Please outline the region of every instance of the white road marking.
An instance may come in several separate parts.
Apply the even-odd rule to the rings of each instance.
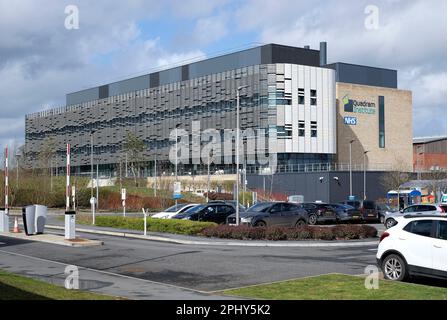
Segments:
[[[96,272],[108,275],[140,281],[154,284],[166,286],[184,290],[189,291],[195,292],[203,294],[210,294],[211,292],[202,291],[184,287],[174,285],[150,280],[133,277],[115,273],[81,266],[76,266],[80,269]],[[0,253],[2,253],[33,259],[39,261],[47,262],[56,264],[64,266],[68,266],[69,264],[51,260],[26,255],[8,251],[0,250]]]

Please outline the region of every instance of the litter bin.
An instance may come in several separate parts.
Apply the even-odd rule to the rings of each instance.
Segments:
[[[43,234],[45,226],[47,214],[47,207],[42,205],[35,205],[35,230],[36,234]]]
[[[34,235],[36,231],[35,230],[35,206],[33,205],[28,205],[30,206],[23,207],[22,210],[23,223],[25,232],[27,236]]]
[[[74,211],[66,211],[65,214],[65,239],[69,240],[73,240],[76,238],[75,233],[75,220],[76,212]]]
[[[0,208],[0,232],[9,232],[9,217],[6,213],[6,212],[5,208]]]

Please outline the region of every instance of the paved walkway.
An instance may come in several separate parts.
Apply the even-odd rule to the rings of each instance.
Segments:
[[[218,295],[167,284],[157,282],[105,271],[82,267],[78,267],[79,271],[79,289],[113,296],[124,297],[128,299],[139,300],[139,299],[150,300],[213,300],[228,299],[224,296]],[[65,270],[68,264],[17,253],[5,251],[0,249],[0,268],[13,273],[37,279],[60,286],[64,286],[66,277]]]

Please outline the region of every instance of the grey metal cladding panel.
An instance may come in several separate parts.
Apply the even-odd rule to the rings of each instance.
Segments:
[[[271,58],[272,58],[271,62],[266,63],[286,63],[304,65],[320,67],[320,55],[318,50],[314,50],[294,47],[272,44],[271,46],[272,54]]]
[[[236,69],[252,65],[256,65],[261,63],[261,47],[258,47],[234,53],[198,62],[189,65],[189,78],[197,78],[203,76],[221,72],[228,70]]]
[[[141,76],[125,80],[113,83],[109,85],[109,96],[113,96],[129,92],[141,90],[146,89],[150,87],[150,76],[148,75],[144,75],[142,76]]]
[[[78,92],[70,93],[66,95],[66,105],[68,106],[82,103],[82,102],[95,100],[99,99],[99,87],[94,87],[96,88],[92,88],[84,90]]]
[[[159,87],[160,79],[160,74],[161,73],[158,72],[150,74],[150,88],[152,88]]]
[[[103,99],[108,97],[109,95],[109,85],[104,85],[99,87],[99,99]]]
[[[395,70],[380,68],[358,65],[343,63],[337,63],[326,66],[330,68],[336,70],[336,81],[341,82],[364,85],[383,87],[392,88],[397,88],[397,71]]]
[[[162,71],[159,72],[159,85],[164,85],[169,84],[174,82],[178,82],[182,81],[182,67],[176,67],[178,68],[174,68]]]

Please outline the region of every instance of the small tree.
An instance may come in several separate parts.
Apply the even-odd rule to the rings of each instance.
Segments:
[[[144,158],[143,154],[146,148],[144,141],[138,138],[134,133],[128,132],[125,140],[123,146],[123,150],[127,155],[128,163],[131,169],[135,184],[137,187],[137,169],[139,177],[140,166]]]

